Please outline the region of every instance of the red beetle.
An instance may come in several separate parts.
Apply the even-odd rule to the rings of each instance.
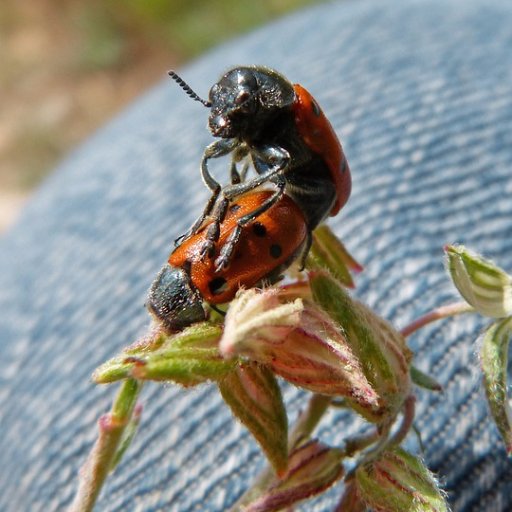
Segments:
[[[280,279],[282,273],[297,257],[307,240],[308,229],[301,211],[292,199],[286,195],[281,195],[275,203],[252,222],[244,225],[233,253],[231,265],[225,269],[215,269],[214,258],[204,258],[200,252],[208,234],[208,223],[173,251],[167,263],[159,273],[150,290],[147,305],[149,309],[167,331],[171,333],[208,317],[203,302],[218,304],[229,302],[240,288],[273,283]],[[218,239],[213,245],[214,257],[218,256],[240,220],[266,201],[273,193],[269,191],[252,191],[232,202],[220,226]]]
[[[191,97],[210,108],[209,128],[214,137],[221,137],[206,148],[201,165],[202,178],[213,193],[203,212],[187,233],[176,240],[177,244],[196,233],[210,214],[213,219],[201,249],[202,256],[214,258],[216,269],[223,269],[229,265],[243,228],[272,206],[285,194],[291,198],[302,212],[308,229],[308,235],[301,259],[303,264],[312,240],[312,232],[328,215],[336,215],[347,201],[351,191],[351,179],[350,170],[340,143],[330,123],[311,94],[299,84],[294,85],[278,72],[262,66],[241,66],[228,71],[211,88],[208,102],[202,99],[174,72],[168,72]],[[266,183],[273,184],[273,193],[249,212],[239,218],[219,254],[214,255],[214,247],[219,235],[219,226],[230,202],[243,194]],[[231,154],[231,184],[222,188],[208,170],[208,160]],[[245,180],[246,170],[251,162],[257,176]],[[237,165],[241,160],[245,163],[242,172],[238,172]]]

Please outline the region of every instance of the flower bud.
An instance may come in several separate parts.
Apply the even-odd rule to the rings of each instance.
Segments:
[[[256,363],[244,364],[230,372],[227,376],[219,381],[219,389],[225,401],[235,415],[248,429],[259,443],[276,473],[282,474],[288,464],[288,427],[286,411],[282,398],[281,392],[275,376],[269,369]]]
[[[341,462],[341,454],[339,450],[334,449],[315,441],[311,441],[296,449],[290,456],[287,473],[280,480],[276,480],[264,494],[244,508],[244,512],[268,512],[282,510],[302,500],[318,494],[328,488],[342,476],[344,471]]]
[[[512,413],[510,409],[507,393],[508,371],[508,359],[509,341],[512,336],[512,316],[492,324],[483,335],[481,353],[482,368],[484,377],[484,385],[490,410],[494,420],[505,444],[508,456],[512,456]]]
[[[449,509],[434,477],[418,458],[413,456],[399,447],[394,450],[382,453],[378,459],[361,464],[356,471],[356,479],[359,495],[365,502],[368,507],[383,512],[447,512]]]
[[[482,315],[494,318],[501,318],[512,315],[512,277],[492,262],[468,250],[463,246],[446,246],[445,250],[447,258],[447,268],[456,287],[464,299]]]
[[[380,421],[379,416],[394,417],[410,392],[410,363],[412,359],[412,353],[406,344],[405,338],[388,323],[363,304],[353,299],[330,275],[321,272],[311,275],[310,282],[315,300],[337,324],[345,336],[345,344],[350,348],[351,352],[360,363],[364,376],[379,397],[379,409],[369,416],[369,411],[362,410],[358,411],[370,421]]]
[[[379,414],[380,402],[379,397],[365,375],[362,364],[349,345],[345,336],[332,319],[313,303],[302,299],[281,303],[279,289],[268,289],[261,291],[252,289],[240,292],[232,303],[225,320],[225,328],[220,343],[220,352],[226,356],[233,355],[243,356],[268,366],[278,375],[298,386],[320,394],[345,397],[349,402],[372,417]],[[287,301],[290,297],[288,289],[285,294]]]

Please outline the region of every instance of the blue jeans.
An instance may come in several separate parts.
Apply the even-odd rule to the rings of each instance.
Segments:
[[[331,3],[298,13],[215,50],[180,72],[202,96],[225,69],[237,64],[259,63],[271,66],[308,88],[316,97],[341,137],[353,174],[353,194],[346,208],[329,223],[367,270],[358,278],[356,295],[399,327],[434,307],[457,298],[443,267],[442,248],[445,243],[462,242],[512,270],[512,7],[508,0],[373,0]],[[89,377],[94,368],[143,333],[149,319],[142,305],[152,278],[166,260],[174,238],[185,231],[199,213],[209,193],[200,181],[198,165],[204,148],[212,139],[204,126],[208,112],[167,79],[114,120],[60,166],[27,207],[19,224],[1,240],[0,265],[0,424],[0,511],[61,510],[72,501],[78,470],[96,435],[96,419],[110,405],[115,388],[94,386]],[[144,410],[141,428],[123,462],[109,480],[97,508],[103,511],[140,510],[225,510],[241,493],[265,462],[258,447],[233,419],[212,385],[190,390],[148,384],[143,394]],[[512,468],[489,416],[481,385],[475,341],[485,323],[476,316],[434,323],[411,338],[417,365],[445,385],[443,396],[419,391],[417,421],[426,449],[423,456],[442,481],[455,511],[504,511],[512,509]],[[361,425],[341,411],[323,423],[318,435],[327,442],[338,442]],[[331,510],[341,491],[337,486],[302,510]],[[305,393],[286,386],[285,398],[295,413],[305,403]],[[215,172],[221,180],[228,178],[220,166]]]

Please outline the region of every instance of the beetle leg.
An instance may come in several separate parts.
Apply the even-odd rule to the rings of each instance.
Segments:
[[[208,227],[205,240],[200,250],[200,254],[201,258],[208,257],[212,259],[214,255],[215,243],[218,241],[220,233],[220,225],[224,219],[230,202],[224,197],[221,198],[215,209],[212,222]]]
[[[175,239],[174,243],[176,247],[180,245],[187,239],[197,233],[206,218],[211,212],[216,202],[219,195],[221,189],[220,184],[217,189],[213,191],[202,213],[196,220],[192,226],[182,235]]]
[[[212,193],[202,213],[188,230],[174,241],[176,247],[191,236],[197,233],[197,232],[203,224],[205,219],[211,214],[221,190],[221,186],[210,173],[208,166],[208,161],[213,158],[218,158],[226,155],[235,150],[239,142],[235,139],[223,139],[214,142],[207,147],[204,152],[201,164],[201,174],[203,181]]]
[[[290,155],[285,149],[275,146],[268,146],[258,149],[251,149],[255,168],[259,175],[247,181],[229,186],[225,187],[222,192],[225,197],[230,201],[239,196],[256,188],[269,181],[277,180],[279,175],[285,172],[290,162]]]
[[[306,263],[307,257],[312,244],[313,240],[312,232],[308,229],[307,232],[307,236],[306,241],[303,247],[302,247],[299,261],[300,263],[299,270],[300,272],[304,270]]]
[[[236,150],[240,143],[237,139],[221,139],[212,143],[206,147],[201,163],[201,175],[204,182],[209,189],[213,191],[219,186],[219,183],[214,179],[209,170],[208,166],[208,162],[210,159],[222,157]]]
[[[235,227],[222,247],[218,258],[216,259],[215,264],[216,271],[222,270],[228,267],[231,261],[235,249],[240,237],[243,227],[250,223],[263,213],[271,208],[282,196],[284,194],[285,182],[284,178],[280,176],[276,183],[277,187],[276,191],[257,208],[251,212],[239,218]]]
[[[249,162],[246,160],[245,160],[242,166],[241,172],[239,173],[240,181],[240,182],[244,182],[246,178],[248,170],[249,170]]]

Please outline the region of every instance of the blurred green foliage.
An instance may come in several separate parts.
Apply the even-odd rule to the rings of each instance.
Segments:
[[[120,32],[135,33],[146,40],[166,46],[183,60],[197,55],[209,47],[230,37],[305,5],[319,3],[319,0],[266,0],[260,1],[244,0],[124,0],[121,5],[118,0],[104,0],[96,3],[92,11],[91,2],[86,3],[88,12],[93,12],[97,23],[91,24],[90,41],[101,40],[105,45],[104,54],[114,55],[118,44]],[[110,32],[111,41],[106,41],[105,37]],[[104,22],[108,19],[108,27]]]
[[[165,70],[198,55],[210,47],[305,5],[319,3],[323,0],[38,0],[34,2],[21,2],[17,0],[0,0],[0,62],[0,86],[2,90],[2,115],[0,119],[0,201],[2,190],[30,190],[39,182],[64,154],[140,92],[165,75]]]

